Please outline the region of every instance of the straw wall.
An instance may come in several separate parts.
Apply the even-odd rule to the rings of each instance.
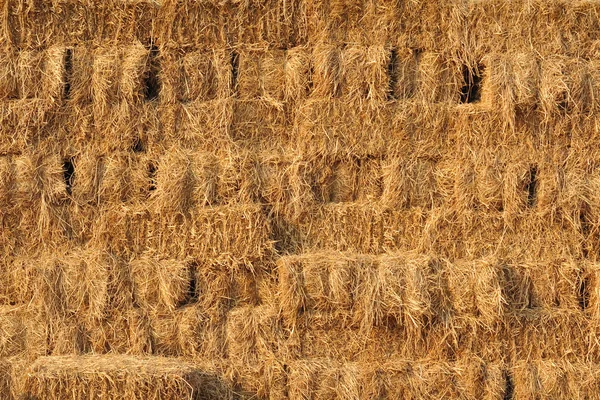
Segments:
[[[0,11],[0,398],[107,398],[434,399],[445,398],[482,399],[598,398],[600,315],[600,158],[597,151],[600,102],[599,3],[587,0],[408,0],[194,0],[1,0]]]

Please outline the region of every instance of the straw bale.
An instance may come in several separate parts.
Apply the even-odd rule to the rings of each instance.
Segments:
[[[391,99],[401,100],[408,100],[415,97],[417,89],[417,74],[419,62],[422,52],[418,50],[409,48],[404,46],[398,46],[390,50],[390,54],[388,62],[388,70],[387,72],[389,76],[388,95]]]
[[[201,306],[194,304],[189,304],[170,313],[154,313],[150,315],[153,349],[154,354],[171,357],[182,357],[191,358],[195,360],[204,357],[212,359],[222,358],[226,354],[225,331],[225,321],[223,317],[208,310],[204,311]]]
[[[5,211],[3,213],[8,213],[8,210],[12,209],[13,201],[13,189],[15,177],[14,163],[11,156],[0,156],[0,208]]]
[[[287,373],[287,364],[275,359],[263,360],[259,365],[245,365],[243,370],[235,370],[233,379],[236,383],[236,387],[241,389],[238,393],[241,398],[262,398],[272,400],[288,400]]]
[[[73,188],[73,197],[81,204],[89,203],[101,206],[112,206],[118,204],[139,202],[146,199],[149,194],[151,185],[150,168],[152,164],[152,157],[145,154],[134,154],[124,152],[114,152],[108,155],[95,154],[91,152],[82,154],[75,159],[76,176]]]
[[[28,303],[34,294],[35,281],[37,277],[36,272],[36,268],[33,262],[29,258],[31,255],[12,257],[5,255],[0,262],[0,304],[5,305],[20,305]]]
[[[257,99],[263,99],[281,108],[284,101],[290,105],[306,97],[309,86],[310,61],[308,50],[304,47],[295,47],[288,50],[269,50],[241,49],[238,54],[239,61],[236,92],[239,98],[244,100]]]
[[[93,326],[103,319],[111,307],[125,307],[130,301],[131,297],[130,280],[122,262],[113,255],[95,250],[82,249],[68,252],[59,252],[41,256],[37,268],[35,281],[30,283],[35,284],[34,300],[39,309],[48,320],[75,317],[80,321],[88,326]]]
[[[358,158],[349,157],[340,159],[324,157],[307,162],[310,183],[313,188],[314,196],[317,202],[331,203],[350,202],[356,201],[363,202],[376,201],[381,196],[382,184],[382,160],[374,157]]]
[[[329,44],[318,44],[313,49],[312,92],[310,96],[316,99],[342,97],[347,101],[368,101],[381,102],[387,99],[389,89],[388,67],[390,62],[391,52],[383,46],[347,46],[343,48]]]
[[[143,96],[143,77],[148,73],[150,52],[139,42],[123,48],[97,48],[91,55],[92,66],[91,83],[91,97],[94,107],[94,115],[99,119],[109,114],[113,110],[112,106],[122,102],[134,104],[142,100]],[[86,78],[77,76],[74,68],[73,81]]]
[[[45,50],[30,50],[16,51],[11,48],[6,49],[4,57],[0,63],[1,75],[3,83],[0,88],[0,97],[5,100],[24,99],[43,99],[52,103],[61,99],[63,92],[65,47],[53,46]]]
[[[372,103],[366,104],[361,103],[350,105],[342,99],[328,100],[315,98],[307,101],[298,110],[297,121],[298,131],[294,146],[300,154],[355,156],[359,157],[372,156],[382,156],[387,150],[387,144],[395,133],[392,118],[394,107],[388,104],[377,105]]]
[[[68,45],[77,42],[96,40],[129,43],[134,40],[149,40],[158,7],[157,2],[145,0],[128,1],[116,0],[101,2],[79,1],[58,1],[50,3],[19,0],[9,0],[7,4],[7,11],[3,17],[2,25],[6,24],[2,34],[2,40],[21,48],[38,48],[58,43]]]
[[[158,255],[150,254],[146,254],[133,259],[130,263],[133,285],[133,289],[134,301],[137,306],[149,311],[160,310],[167,312],[172,312],[177,308],[190,300],[195,294],[190,292],[190,287],[192,279],[192,271],[188,262],[177,260],[161,259]]]
[[[161,88],[161,104],[169,104],[208,101],[228,98],[231,94],[232,70],[230,53],[220,49],[184,52],[173,49],[165,48],[161,58],[161,70],[160,74]]]
[[[461,360],[456,363],[411,360],[403,359],[386,362],[368,363],[341,363],[323,358],[313,358],[291,362],[289,378],[289,399],[355,399],[372,398],[435,399],[439,398],[490,399],[501,398],[504,394],[504,382],[499,365],[476,360]],[[465,362],[468,368],[474,368],[470,371],[465,369]],[[471,365],[476,364],[479,368]]]
[[[4,398],[8,400],[14,399],[13,392],[12,393],[13,383],[11,374],[12,370],[12,366],[10,362],[4,359],[0,360],[0,395]]]
[[[102,354],[107,353],[141,355],[153,354],[154,349],[154,345],[149,315],[141,309],[130,308],[113,308],[106,314],[104,319],[88,329],[82,329],[85,347],[81,349],[85,351],[76,351],[75,354],[84,354],[91,353]],[[63,354],[74,354],[71,350]],[[66,336],[72,340],[74,336]]]
[[[160,116],[162,127],[162,134],[166,143],[176,143],[181,146],[192,150],[211,151],[217,151],[229,148],[232,144],[231,129],[233,114],[233,101],[229,99],[218,99],[209,101],[198,101],[181,104],[166,105],[161,107]]]
[[[258,154],[252,151],[245,149],[236,149],[236,150],[219,156],[214,165],[209,163],[208,168],[209,174],[215,174],[214,202],[218,204],[232,204],[255,203],[260,202],[260,192],[261,178],[259,174],[259,170],[261,166],[261,161]],[[207,188],[212,189],[209,185]]]
[[[397,2],[393,1],[351,0],[333,1],[323,0],[306,1],[306,11],[308,38],[310,42],[354,43],[365,44],[385,44],[391,40],[397,32],[402,14]]]
[[[285,108],[282,103],[273,103],[270,99],[260,100],[236,100],[233,104],[233,113],[231,125],[231,138],[238,145],[249,148],[270,149],[284,148],[292,137],[292,133],[289,128],[290,122]]]
[[[241,370],[267,359],[286,359],[286,335],[281,326],[276,309],[270,305],[260,305],[255,307],[250,306],[236,307],[229,312],[227,318],[227,356],[236,369]]]
[[[341,251],[352,251],[369,254],[378,254],[384,251],[408,250],[416,247],[420,240],[426,218],[426,213],[418,208],[407,210],[385,210],[380,205],[361,202],[350,202],[348,203],[331,203],[313,206],[309,208],[299,216],[282,215],[281,225],[282,232],[275,229],[282,241],[281,246],[289,250],[296,249],[317,249]]]
[[[417,71],[417,87],[416,100],[428,103],[459,103],[460,88],[464,85],[460,66],[457,65],[452,57],[446,53],[431,52],[425,51],[419,57]]]
[[[449,295],[451,299],[453,311],[460,317],[465,316],[476,317],[478,321],[488,328],[495,329],[498,322],[504,318],[507,306],[503,291],[503,272],[502,265],[496,260],[492,258],[466,262],[466,261],[445,265],[448,278]]]
[[[0,101],[0,154],[18,154],[22,152],[29,146],[37,142],[47,134],[47,130],[54,117],[53,106],[53,102],[45,99],[23,99],[15,101],[11,100],[5,101]]]
[[[342,78],[341,91],[341,96],[350,100],[364,100],[377,102],[381,102],[387,99],[389,91],[389,77],[388,72],[391,56],[391,51],[383,46],[368,46],[364,47],[354,46],[347,46],[341,51],[340,58],[340,69]]]
[[[195,299],[202,310],[210,315],[222,316],[232,307],[244,305],[255,305],[259,303],[257,287],[258,276],[262,275],[261,271],[265,266],[265,262],[261,261],[254,263],[249,260],[237,260],[226,257],[214,257],[193,263],[196,290]]]
[[[261,153],[258,157],[260,161],[257,166],[258,178],[260,185],[260,198],[277,208],[283,207],[288,208],[292,214],[302,212],[305,206],[314,200],[310,180],[309,174],[311,170],[310,163],[301,160],[297,157],[284,154],[272,153]]]
[[[232,45],[240,45],[249,44],[257,46],[271,45],[280,48],[287,48],[302,43],[305,39],[305,29],[302,24],[303,20],[302,2],[294,1],[282,3],[275,0],[266,1],[230,2],[217,3],[210,1],[204,1],[191,3],[177,0],[169,0],[161,5],[159,16],[160,23],[158,35],[161,42],[184,46],[192,46],[202,48],[220,48],[227,44]]]
[[[593,342],[596,338],[591,325],[580,309],[558,308],[539,308],[526,309],[518,315],[513,322],[511,339],[509,343],[509,351],[514,355],[515,359],[524,360],[531,360],[547,358],[561,358],[574,360],[578,357],[594,357],[595,349]]]
[[[158,357],[135,357],[116,355],[104,355],[102,356],[57,356],[40,358],[31,366],[26,376],[28,392],[30,396],[71,399],[90,398],[100,393],[104,396],[134,399],[183,398],[189,399],[212,398],[227,398],[227,393],[217,389],[218,379],[181,360]]]
[[[511,369],[514,377],[514,399],[549,398],[583,398],[592,394],[596,386],[596,365],[584,362],[571,363],[560,359],[549,359],[545,360],[535,360],[530,362],[520,361]]]
[[[159,9],[158,16],[159,25],[158,23],[156,34],[162,43],[183,46],[190,46],[204,48],[208,47],[221,48],[227,43],[227,33],[225,29],[224,22],[223,9],[226,5],[211,1],[201,1],[193,2],[177,0],[167,0],[162,3]]]
[[[153,189],[151,192],[149,200],[156,209],[163,213],[180,214],[187,215],[192,207],[196,204],[196,189],[200,183],[194,172],[192,154],[184,150],[177,148],[170,148],[164,154],[159,157],[158,162],[154,165],[155,171],[153,174]]]
[[[420,236],[419,249],[423,251],[433,251],[438,254],[451,259],[485,257],[492,254],[502,258],[515,259],[520,258],[524,261],[554,260],[561,257],[568,258],[581,253],[581,234],[568,218],[562,217],[551,219],[531,213],[521,214],[521,218],[507,222],[504,212],[482,211],[478,210],[470,211],[466,210],[459,214],[442,209],[435,209],[429,214]]]
[[[34,325],[36,321],[32,312],[25,306],[3,306],[0,306],[0,357],[22,356],[28,354],[33,354],[41,349],[40,336],[42,329]]]
[[[237,45],[272,46],[278,48],[288,48],[305,42],[304,11],[304,5],[301,1],[295,0],[287,2],[283,2],[276,0],[252,0],[247,2],[228,2],[223,11],[224,14],[229,43]]]
[[[63,161],[57,153],[47,155],[29,152],[13,158],[14,178],[13,195],[14,203],[17,208],[9,220],[14,223],[12,235],[16,235],[14,245],[29,248],[33,252],[39,249],[42,244],[57,243],[66,241],[69,230],[68,215],[66,215],[66,201],[68,197]]]
[[[569,2],[557,1],[553,2],[539,1],[530,2],[526,1],[517,1],[507,7],[500,1],[478,1],[469,4],[470,8],[469,18],[467,22],[467,39],[474,52],[482,54],[488,52],[514,53],[520,51],[534,49],[542,56],[561,54],[586,58],[593,57],[597,52],[597,38],[588,31],[597,27],[597,21],[591,17],[597,9],[595,2],[585,1]]]
[[[43,355],[76,355],[89,353],[92,349],[90,338],[90,331],[84,326],[73,318],[65,318],[59,319],[57,318],[48,323],[46,329],[45,351]]]
[[[330,395],[333,393],[329,393],[330,397],[320,397],[318,392],[324,379],[324,375],[338,371],[343,368],[330,360],[325,358],[319,359],[301,360],[290,363],[288,381],[288,393],[290,400],[329,398],[337,398]],[[358,394],[354,393],[355,397]]]
[[[399,254],[374,256],[327,252],[305,254],[301,256],[288,256],[278,259],[279,291],[280,305],[286,322],[295,325],[306,311],[306,321],[314,322],[313,312],[330,314],[327,318],[332,321],[337,319],[344,326],[354,326],[367,331],[378,326],[393,328],[400,327],[417,332],[438,313],[442,315],[447,307],[443,302],[443,295],[437,294],[434,287],[436,283],[432,268],[436,261],[410,254]]]
[[[486,56],[483,62],[486,67],[483,79],[485,83],[482,88],[482,103],[494,107],[498,107],[510,127],[514,127],[516,114],[536,107],[539,99],[541,75],[539,61],[533,53],[520,53],[512,54],[498,53]]]
[[[170,258],[185,259],[188,255],[202,259],[215,257],[255,260],[269,255],[272,250],[272,243],[270,239],[270,228],[260,206],[248,204],[240,205],[192,209],[187,217],[179,215],[166,215],[150,212],[142,207],[125,207],[108,210],[100,215],[94,227],[92,242],[95,245],[123,256],[150,250],[159,252],[163,257]]]
[[[419,207],[425,209],[429,209],[440,203],[440,191],[438,188],[438,177],[437,160],[426,158],[416,158],[404,156],[388,156],[382,163],[383,187],[381,202],[386,208],[395,209],[405,209],[413,207]]]

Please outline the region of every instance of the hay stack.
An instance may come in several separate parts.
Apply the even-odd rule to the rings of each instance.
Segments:
[[[109,355],[105,356],[64,357],[42,357],[30,367],[26,377],[28,395],[43,398],[62,398],[69,399],[92,398],[98,396],[121,397],[134,399],[175,398],[198,399],[202,398],[215,399],[227,398],[230,394],[226,388],[212,376],[184,362],[158,357],[134,357]]]
[[[105,0],[5,0],[0,6],[0,364],[2,397],[177,398],[324,398],[594,398],[600,332],[599,273],[600,237],[599,78],[598,2],[586,0],[446,0]]]

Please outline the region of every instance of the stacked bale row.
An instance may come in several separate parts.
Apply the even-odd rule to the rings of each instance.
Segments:
[[[194,396],[183,382],[200,385],[194,368],[205,368],[232,388],[206,389],[205,397],[240,393],[275,398],[516,398],[591,396],[597,386],[600,281],[597,261],[600,214],[598,158],[596,153],[600,82],[596,12],[600,5],[589,1],[515,1],[349,0],[187,1],[3,0],[0,18],[0,275],[0,371],[0,392],[17,394],[25,388],[39,398],[89,395],[85,386],[102,387],[111,396]],[[159,361],[148,377],[137,379],[135,359],[147,366],[150,355],[186,359],[179,370],[171,360]],[[133,375],[121,385],[109,386],[113,362]],[[127,354],[133,357],[88,359],[82,355]],[[20,382],[21,370],[28,369],[27,383]]]

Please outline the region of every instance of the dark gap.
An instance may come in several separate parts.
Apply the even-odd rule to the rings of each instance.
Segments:
[[[589,205],[584,203],[581,207],[579,212],[579,216],[580,228],[583,238],[582,249],[582,254],[584,258],[589,258],[589,241],[592,229],[592,225],[589,219]]]
[[[63,175],[66,187],[66,190],[69,195],[73,194],[72,193],[72,189],[74,178],[74,174],[75,172],[74,167],[73,158],[69,158],[69,159],[63,161]]]
[[[144,96],[146,101],[152,101],[158,99],[160,93],[159,70],[160,72],[159,50],[155,45],[151,45],[149,51],[148,64],[146,73],[144,77]]]
[[[141,138],[137,137],[139,138],[136,138],[131,148],[131,150],[135,153],[141,153],[145,151],[145,147],[143,142]]]
[[[307,93],[309,96],[312,92],[314,87],[313,75],[314,77],[314,67],[311,62],[308,73],[308,78],[307,85],[308,85],[307,89]]]
[[[156,176],[157,168],[155,164],[149,162],[148,167],[148,171],[149,183],[150,183],[149,187],[149,191],[155,191],[156,189]]]
[[[461,103],[476,103],[481,100],[481,96],[482,74],[484,70],[484,66],[480,65],[474,68],[465,65],[463,68],[463,86],[461,89]]]
[[[63,96],[66,100],[70,99],[71,91],[71,83],[73,71],[73,50],[69,48],[66,51],[64,61],[64,89]]]
[[[531,166],[529,172],[529,177],[527,185],[528,201],[528,207],[531,208],[535,206],[537,199],[538,176],[538,171],[537,166]]]
[[[391,51],[387,72],[388,72],[389,83],[387,96],[388,100],[397,100],[396,88],[398,79],[398,55],[397,51],[394,47]]]
[[[585,204],[583,204],[579,212],[579,217],[582,235],[583,234],[586,238],[590,235],[591,231],[591,224],[589,220],[589,205]]]
[[[563,92],[560,96],[560,98],[558,102],[558,107],[559,111],[564,112],[568,111],[569,105],[567,92]]]
[[[197,266],[194,262],[190,266],[189,272],[190,274],[190,278],[188,290],[188,304],[194,302],[198,301],[198,292],[196,276],[197,272]]]
[[[235,95],[237,93],[237,89],[239,65],[239,55],[237,52],[233,51],[232,50],[230,64],[231,62],[231,85],[232,91]]]
[[[504,371],[505,387],[504,393],[503,400],[512,400],[514,397],[514,383],[512,375],[509,371]]]
[[[590,282],[589,277],[585,271],[580,271],[578,278],[578,300],[581,311],[585,311],[589,307],[590,295],[589,290]]]

